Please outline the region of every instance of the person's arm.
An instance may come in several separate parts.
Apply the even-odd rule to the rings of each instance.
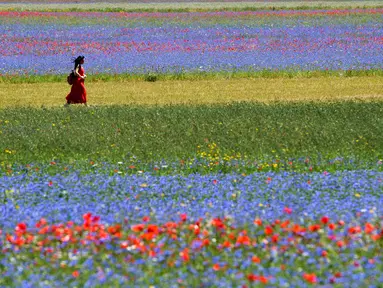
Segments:
[[[82,79],[85,79],[86,77],[86,75],[82,76],[80,75],[78,71],[79,71],[79,67],[77,67],[74,72],[74,74]]]

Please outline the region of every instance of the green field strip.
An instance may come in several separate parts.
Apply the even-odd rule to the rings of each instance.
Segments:
[[[142,161],[169,160],[195,158],[198,145],[203,145],[206,140],[216,143],[222,153],[238,153],[251,159],[258,159],[266,157],[276,159],[307,156],[315,158],[347,157],[369,161],[377,161],[382,158],[383,144],[383,102],[366,102],[345,101],[334,103],[317,103],[313,102],[264,104],[260,103],[242,103],[190,106],[183,105],[153,106],[148,107],[121,105],[90,107],[79,106],[52,108],[39,108],[27,107],[0,109],[0,129],[1,133],[0,152],[0,161],[26,163],[30,161],[46,162],[55,159],[68,161],[72,159],[82,160],[107,158],[111,161],[121,161],[133,155]]]

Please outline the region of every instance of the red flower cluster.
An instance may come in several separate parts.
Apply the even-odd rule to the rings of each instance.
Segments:
[[[161,225],[152,223],[150,217],[144,217],[141,223],[128,225],[126,220],[123,224],[108,225],[102,224],[99,217],[86,212],[83,216],[82,224],[77,224],[72,221],[58,224],[49,224],[47,220],[42,218],[30,229],[25,222],[20,222],[15,228],[13,234],[5,234],[7,244],[3,250],[4,253],[11,250],[23,251],[22,250],[39,252],[58,260],[63,251],[67,250],[76,254],[79,250],[94,254],[101,253],[114,253],[126,255],[125,260],[133,262],[139,259],[153,258],[162,255],[166,255],[165,260],[168,266],[172,267],[177,263],[181,265],[188,265],[200,259],[210,262],[211,271],[217,272],[231,268],[230,263],[218,263],[206,258],[206,250],[210,254],[233,253],[239,249],[254,267],[268,263],[267,259],[274,256],[295,253],[298,257],[307,251],[317,253],[315,249],[320,249],[319,259],[335,259],[355,243],[359,244],[364,241],[366,247],[375,243],[383,236],[383,230],[380,223],[375,224],[367,222],[359,225],[348,225],[342,220],[334,221],[325,215],[316,222],[309,222],[306,226],[295,223],[289,219],[279,219],[269,222],[259,218],[254,220],[254,225],[247,227],[236,227],[229,218],[198,219],[197,221],[187,221],[187,214],[181,214],[178,222],[167,222]],[[272,275],[257,275],[246,269],[243,274],[249,282],[269,283]],[[318,274],[305,272],[301,275],[305,281],[312,284],[318,283]],[[330,283],[334,283],[342,275],[340,271],[332,271],[334,276],[329,279]],[[72,276],[76,278],[82,276],[78,269],[72,271]],[[356,259],[350,264],[358,268],[361,264],[360,260]],[[375,264],[374,255],[367,254],[370,264]],[[287,268],[282,261],[280,265],[282,272]],[[358,254],[362,255],[364,250],[362,246]],[[312,237],[312,234],[323,235],[319,237]],[[379,253],[380,249],[370,250]],[[0,229],[0,238],[2,233]],[[111,249],[106,247],[115,247]]]

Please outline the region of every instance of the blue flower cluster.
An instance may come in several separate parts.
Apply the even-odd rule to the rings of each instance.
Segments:
[[[179,218],[180,214],[185,213],[192,219],[229,216],[239,224],[251,223],[257,217],[270,220],[277,219],[283,215],[285,206],[292,209],[296,221],[316,220],[325,215],[351,223],[357,213],[368,219],[377,215],[383,215],[383,192],[383,172],[363,170],[329,173],[311,173],[279,172],[255,173],[247,176],[236,174],[201,175],[193,174],[186,176],[177,175],[157,176],[146,173],[128,176],[118,175],[92,174],[82,175],[78,171],[65,176],[61,175],[40,177],[37,173],[33,175],[1,176],[0,181],[0,227],[11,230],[21,221],[32,225],[43,216],[51,222],[63,222],[82,218],[83,213],[91,212],[101,217],[105,223],[114,223],[123,222],[126,218],[131,223],[140,222],[143,216],[149,216],[161,223]]]

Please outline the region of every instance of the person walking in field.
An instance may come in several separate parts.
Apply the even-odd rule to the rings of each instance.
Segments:
[[[74,61],[74,68],[71,80],[72,85],[70,93],[66,96],[67,103],[64,105],[75,104],[85,104],[86,107],[87,105],[87,93],[85,88],[84,81],[87,76],[86,75],[83,67],[82,66],[84,63],[84,56],[78,56]]]

